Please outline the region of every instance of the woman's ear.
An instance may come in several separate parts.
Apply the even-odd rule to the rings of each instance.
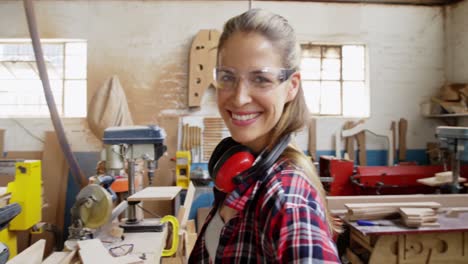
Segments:
[[[298,70],[291,75],[289,79],[288,86],[287,102],[289,102],[293,100],[296,96],[299,90],[301,83],[301,78],[300,73]]]

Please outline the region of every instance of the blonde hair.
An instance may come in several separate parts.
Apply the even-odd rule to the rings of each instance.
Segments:
[[[268,39],[280,54],[282,59],[283,67],[289,69],[299,71],[301,56],[300,47],[296,39],[294,30],[285,18],[262,9],[251,9],[251,10],[232,18],[226,22],[218,44],[218,55],[228,39],[236,32],[257,33]],[[285,135],[299,131],[304,127],[308,119],[308,109],[305,100],[302,85],[300,85],[298,92],[293,100],[286,103],[282,114],[271,135],[271,142],[267,148],[270,149],[280,141]],[[340,232],[340,228],[334,220],[326,206],[325,192],[322,184],[314,166],[309,158],[300,150],[290,145],[284,152],[282,156],[287,158],[295,164],[303,169],[317,191],[320,198],[323,202],[325,207],[327,223],[331,231]]]

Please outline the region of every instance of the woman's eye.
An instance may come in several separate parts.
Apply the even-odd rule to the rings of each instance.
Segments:
[[[264,76],[258,75],[254,77],[254,82],[260,84],[267,84],[273,82],[268,78]]]
[[[234,82],[235,80],[235,79],[234,75],[230,75],[226,74],[221,76],[221,81],[226,82]]]

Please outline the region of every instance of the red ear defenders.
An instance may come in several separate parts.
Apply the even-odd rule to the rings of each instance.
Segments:
[[[240,144],[235,141],[230,137],[225,138],[217,145],[212,154],[208,164],[209,175],[213,178],[216,188],[226,193],[229,193],[233,191],[237,185],[241,183],[244,177],[259,177],[264,176],[262,172],[266,172],[274,163],[279,157],[289,144],[290,138],[289,134],[282,138],[278,144],[269,152],[260,154],[259,161],[254,165],[256,158],[252,150],[247,147]]]

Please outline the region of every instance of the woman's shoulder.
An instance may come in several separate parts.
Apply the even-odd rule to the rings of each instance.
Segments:
[[[283,202],[308,203],[312,200],[318,199],[318,195],[317,190],[310,179],[314,175],[307,175],[306,171],[289,159],[283,158],[276,162],[272,169],[272,175],[266,183],[266,188],[272,195],[276,196],[275,199],[279,199]]]

